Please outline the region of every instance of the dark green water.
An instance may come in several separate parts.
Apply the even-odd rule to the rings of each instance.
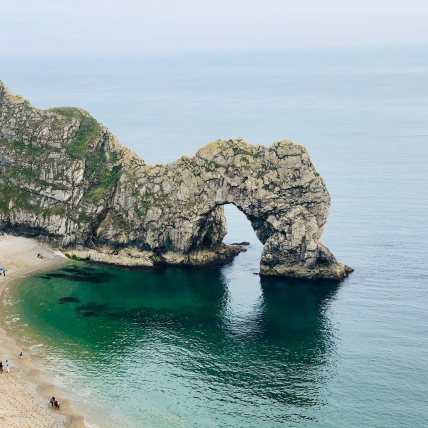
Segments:
[[[43,354],[48,356],[51,365],[65,377],[64,384],[73,389],[74,399],[80,394],[95,403],[89,414],[102,425],[115,426],[125,413],[130,426],[164,427],[173,426],[215,426],[222,427],[259,426],[274,427],[303,420],[316,421],[327,399],[325,391],[336,370],[334,329],[326,313],[339,288],[333,284],[297,284],[292,281],[261,280],[250,271],[242,272],[233,282],[231,291],[227,271],[233,267],[193,270],[171,268],[146,272],[114,269],[77,264],[60,270],[43,274],[25,281],[19,289],[18,297],[23,315],[20,323],[30,322],[35,331],[28,337],[30,346],[40,340],[44,341]],[[101,412],[106,404],[109,422]]]

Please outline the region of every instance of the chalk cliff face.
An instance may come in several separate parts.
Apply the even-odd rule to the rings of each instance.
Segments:
[[[249,145],[241,139],[214,142],[201,149],[192,158],[184,157],[167,165],[149,165],[119,143],[109,130],[84,111],[76,108],[56,108],[44,111],[34,108],[24,98],[12,95],[0,81],[0,227],[18,234],[38,237],[63,249],[72,256],[117,264],[144,266],[163,264],[203,265],[228,260],[243,249],[237,246],[225,246],[222,241],[227,229],[222,205],[231,203],[235,205],[247,216],[264,247],[260,267],[261,274],[308,278],[343,278],[352,269],[339,263],[320,240],[328,213],[330,198],[324,182],[313,166],[305,148],[288,141],[277,142],[270,147]]]

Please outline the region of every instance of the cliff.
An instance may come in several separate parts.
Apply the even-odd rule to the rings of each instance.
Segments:
[[[163,264],[203,265],[228,260],[242,250],[239,246],[225,246],[222,241],[227,229],[222,205],[229,203],[236,205],[249,219],[259,239],[264,245],[260,267],[260,274],[293,277],[342,279],[352,269],[339,263],[321,241],[322,231],[327,218],[330,198],[324,182],[313,166],[305,148],[288,141],[277,142],[270,147],[249,145],[241,139],[214,142],[201,149],[191,159],[184,156],[173,163],[162,165],[148,165],[135,154],[120,144],[112,133],[84,110],[69,107],[40,110],[21,97],[12,95],[0,81],[0,227],[16,234],[38,237],[66,251],[70,256],[117,264],[144,266]]]

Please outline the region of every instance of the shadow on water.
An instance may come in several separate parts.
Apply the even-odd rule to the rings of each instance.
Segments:
[[[118,320],[129,323],[136,327],[165,327],[181,331],[209,326],[217,328],[227,335],[238,340],[285,343],[292,341],[321,343],[329,332],[329,323],[327,311],[330,303],[334,298],[341,283],[325,281],[288,280],[279,278],[261,277],[260,282],[262,294],[250,316],[241,321],[247,326],[241,333],[234,336],[229,321],[231,316],[228,306],[230,292],[221,269],[216,267],[200,269],[167,268],[143,272],[111,269],[101,271],[91,268],[71,267],[39,276],[39,286],[43,287],[43,279],[62,279],[61,283],[54,291],[57,301],[61,305],[73,305],[76,317],[89,310],[94,316]],[[63,282],[80,283],[73,287],[71,296],[63,296]],[[99,288],[96,284],[103,284]]]
[[[231,290],[221,268],[190,269],[168,268],[150,271],[139,271],[104,268],[86,270],[83,265],[42,275],[33,279],[31,286],[26,288],[35,300],[45,298],[47,291],[54,300],[55,309],[39,315],[43,325],[55,325],[58,340],[65,335],[64,341],[72,339],[84,345],[88,357],[104,351],[112,355],[110,364],[126,355],[144,353],[144,365],[153,360],[165,361],[182,372],[186,380],[197,379],[203,388],[207,381],[212,390],[217,390],[220,397],[225,389],[230,399],[242,402],[251,402],[260,406],[274,402],[280,405],[304,407],[322,404],[321,392],[334,367],[334,329],[329,318],[328,309],[340,286],[336,283],[253,277],[253,286],[261,288],[262,294],[243,316],[236,316],[231,305]],[[289,408],[277,416],[278,421],[292,419]],[[98,276],[104,279],[100,282],[94,279]],[[57,281],[46,281],[47,277]]]
[[[257,336],[261,342],[269,347],[276,349],[281,356],[282,366],[287,370],[292,366],[293,376],[311,381],[311,388],[322,387],[321,378],[329,376],[328,372],[334,365],[332,356],[335,348],[335,337],[334,326],[329,317],[329,308],[331,303],[335,298],[341,283],[329,281],[311,281],[271,278],[262,277],[260,282],[263,294],[262,301],[255,316],[254,323],[257,327]],[[272,365],[278,360],[278,353],[272,360]],[[271,359],[271,355],[266,355],[266,364]]]
[[[39,277],[47,280],[58,279],[64,279],[69,281],[82,282],[103,283],[107,280],[113,279],[116,276],[107,272],[98,272],[96,269],[88,267],[82,268],[72,266],[70,267],[64,268],[59,271],[55,272],[47,273]]]
[[[334,327],[329,318],[328,310],[340,286],[338,282],[290,280],[261,277],[260,282],[262,295],[252,314],[240,321],[240,326],[227,327],[219,333],[218,343],[203,348],[208,351],[197,366],[198,372],[213,375],[205,369],[210,366],[210,359],[221,365],[227,373],[226,381],[230,387],[250,392],[250,395],[244,394],[247,400],[266,400],[289,406],[303,407],[323,404],[322,391],[335,368],[334,354],[335,344]],[[294,420],[287,409],[278,420]]]
[[[294,279],[284,279],[265,277],[261,277],[260,283],[263,294],[263,298],[257,320],[262,335],[266,338],[288,341],[296,337],[310,337],[317,341],[318,337],[328,333],[328,317],[327,310],[334,299],[341,283],[334,281],[309,281]]]
[[[46,288],[50,285],[49,294],[56,296],[56,303],[61,305],[74,309],[75,321],[79,322],[79,317],[100,317],[123,322],[142,329],[148,327],[191,328],[197,325],[216,323],[218,316],[224,309],[228,299],[228,292],[224,282],[220,280],[222,272],[217,267],[198,269],[165,268],[147,271],[105,268],[89,268],[79,265],[40,275],[35,278],[32,285],[33,290],[39,289],[41,296],[46,297]],[[66,290],[71,294],[65,296]]]

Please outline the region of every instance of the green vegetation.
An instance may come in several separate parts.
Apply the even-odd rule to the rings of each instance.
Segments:
[[[128,228],[126,223],[122,217],[115,215],[114,214],[112,221],[112,225],[116,228],[122,229],[123,230],[127,230]]]
[[[72,260],[79,261],[84,261],[87,259],[78,256],[74,254],[66,253],[64,253],[65,256]]]
[[[135,211],[137,215],[137,217],[141,218],[145,216],[146,212],[147,211],[143,211],[137,207],[135,207]]]
[[[140,201],[140,207],[135,207],[135,211],[138,217],[141,218],[146,216],[148,210],[153,206],[157,206],[160,204],[155,204],[152,202],[143,199],[143,200]],[[143,198],[148,196],[144,194]]]
[[[4,139],[0,139],[0,146],[2,149],[2,151],[8,150],[18,151],[20,155],[24,156],[30,160],[38,160],[45,150],[43,147],[35,147],[30,144],[26,144],[22,142],[12,141]]]
[[[12,167],[5,167],[5,175],[10,178],[13,179],[19,183],[29,183],[33,185],[42,187],[46,188],[50,188],[54,190],[62,190],[66,187],[63,185],[50,182],[40,179],[38,173],[32,169],[20,167],[10,166]]]
[[[49,217],[53,215],[57,215],[62,216],[66,214],[66,206],[63,204],[57,204],[51,207],[45,208],[44,208],[42,212],[44,217]]]
[[[80,125],[73,138],[70,145],[66,147],[67,154],[74,159],[81,159],[85,157],[91,144],[101,133],[101,126],[97,121],[84,110],[72,107],[61,107],[48,110],[50,111],[59,114],[68,118],[75,118],[80,120]]]
[[[66,212],[66,204],[58,203],[50,207],[46,207],[44,208],[38,205],[34,200],[34,196],[31,191],[19,187],[11,182],[8,178],[4,178],[2,182],[0,182],[0,211],[6,213],[10,213],[10,204],[12,201],[12,207],[29,211],[37,215],[41,214],[45,217],[49,217],[53,215],[58,215],[63,216]]]
[[[84,212],[80,212],[82,213],[79,213],[77,219],[73,219],[78,223],[87,223],[91,221],[92,220],[92,216]]]
[[[12,200],[13,206],[27,210],[37,213],[41,213],[41,208],[31,203],[31,193],[12,184],[8,179],[4,179],[0,184],[0,192],[1,196],[0,201],[0,210],[8,214],[10,210],[8,206]]]
[[[153,204],[153,203],[146,200],[144,200],[141,202],[141,206],[147,211]]]
[[[164,207],[164,202],[168,199],[168,195],[164,193],[162,186],[160,186],[160,190],[158,192],[154,193],[149,190],[142,194],[139,202],[139,206],[134,208],[137,215],[140,218],[144,217],[149,209],[153,207]]]
[[[221,165],[212,160],[206,160],[205,163],[205,168],[204,166],[205,172],[212,172],[216,170],[221,167]]]
[[[93,203],[97,203],[107,196],[112,189],[113,189],[120,177],[122,169],[121,165],[113,166],[110,170],[108,167],[104,151],[100,151],[88,156],[86,173],[90,181],[91,185],[88,191],[87,196]]]
[[[30,169],[26,168],[20,168],[12,166],[13,167],[6,167],[6,176],[19,180],[26,179],[30,180],[32,182],[39,178],[37,173]]]
[[[254,158],[259,158],[260,156],[260,154],[258,153],[252,152],[245,150],[243,150],[239,148],[234,146],[232,149],[234,153],[234,155],[246,155],[250,156]]]

